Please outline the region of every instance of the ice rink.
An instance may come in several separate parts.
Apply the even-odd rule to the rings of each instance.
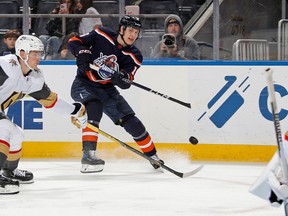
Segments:
[[[137,216],[233,216],[285,216],[283,207],[277,208],[271,207],[263,200],[253,195],[248,191],[251,185],[264,168],[264,164],[230,163],[211,163],[205,162],[204,168],[194,176],[182,179],[166,171],[162,173],[156,172],[145,159],[125,160],[106,160],[105,170],[101,173],[85,174],[80,174],[80,159],[66,160],[53,159],[45,160],[27,159],[21,161],[19,168],[27,169],[33,172],[36,180],[33,184],[21,185],[19,194],[13,195],[0,196],[0,216],[64,216],[91,216],[95,215],[102,216],[126,216],[130,215]],[[165,160],[166,165],[179,171],[186,172],[196,168],[201,162],[191,162],[185,159],[181,159],[177,157]]]

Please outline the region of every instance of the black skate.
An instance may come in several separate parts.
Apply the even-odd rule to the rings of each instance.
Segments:
[[[82,173],[89,173],[100,172],[104,169],[105,161],[96,157],[95,152],[94,150],[90,150],[88,151],[83,151],[83,156],[81,160],[82,166],[82,167],[80,171]]]
[[[12,180],[8,178],[7,178],[0,173],[0,195],[4,195],[15,194],[19,193],[19,182],[17,181]]]
[[[164,161],[159,158],[157,154],[154,154],[154,155],[149,158],[151,158],[156,161],[158,162],[154,162],[150,161],[150,164],[155,168],[153,169],[158,169],[162,166],[159,164],[164,164]]]
[[[7,169],[3,169],[3,176],[4,176],[13,180],[16,180],[20,182],[18,183],[25,184],[29,184],[34,182],[33,177],[33,173],[26,170],[17,169],[13,170],[12,171]]]

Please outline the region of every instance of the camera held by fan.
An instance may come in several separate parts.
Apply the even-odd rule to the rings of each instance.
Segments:
[[[171,49],[175,47],[176,39],[174,35],[172,34],[165,34],[162,36],[162,40],[166,47]]]

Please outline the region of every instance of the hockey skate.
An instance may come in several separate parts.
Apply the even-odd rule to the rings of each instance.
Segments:
[[[162,167],[158,164],[161,163],[159,164],[164,164],[164,161],[159,158],[157,154],[154,154],[154,155],[150,157],[152,159],[156,161],[159,161],[157,162],[159,163],[150,161],[150,164],[155,168],[153,169],[157,169],[156,170]]]
[[[0,173],[0,195],[4,195],[15,194],[19,193],[19,182],[17,181],[12,180],[8,178],[7,178]]]
[[[83,156],[81,160],[82,166],[82,167],[80,171],[82,173],[89,173],[100,172],[104,169],[105,161],[96,157],[95,152],[94,150],[90,150],[88,151],[83,151]]]
[[[7,169],[3,169],[3,176],[4,176],[10,179],[19,181],[19,183],[24,184],[29,184],[34,182],[33,176],[34,177],[32,172],[26,170],[16,169],[12,170],[12,171]]]

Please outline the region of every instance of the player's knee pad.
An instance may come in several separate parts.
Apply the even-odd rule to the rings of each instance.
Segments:
[[[135,118],[135,114],[131,114],[127,115],[120,119],[114,124],[119,125],[122,127],[126,127],[124,126],[126,125],[128,121],[130,121],[131,118],[132,120],[134,116]]]
[[[86,103],[85,102],[85,106],[88,117],[88,121],[90,120],[96,122],[98,122],[98,126],[101,119],[102,119],[103,113],[103,106],[101,102],[99,101],[90,101]]]
[[[132,116],[124,121],[122,121],[124,122],[120,125],[123,126],[126,131],[134,137],[132,138],[138,137],[144,134],[145,133],[147,133],[145,128],[141,121],[135,116],[134,115]]]
[[[88,120],[87,122],[93,125],[93,126],[97,126],[95,127],[99,128],[99,122],[98,122],[94,120]]]

